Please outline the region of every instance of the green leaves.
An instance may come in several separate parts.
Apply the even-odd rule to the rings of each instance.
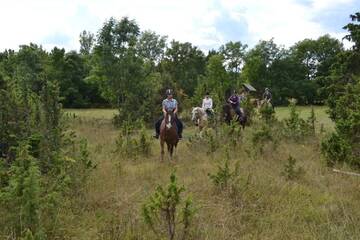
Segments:
[[[328,165],[333,165],[338,162],[346,162],[354,166],[360,167],[360,108],[360,56],[359,52],[360,40],[360,25],[356,23],[360,21],[360,13],[356,13],[350,16],[353,23],[348,24],[343,28],[348,30],[349,34],[345,38],[354,43],[352,50],[345,51],[337,56],[336,61],[332,66],[331,73],[327,78],[328,84],[327,90],[329,94],[328,103],[330,109],[329,111],[331,119],[335,122],[337,131],[322,141],[322,151],[327,161]]]
[[[296,159],[291,156],[289,156],[289,157],[286,164],[284,165],[284,169],[282,173],[282,174],[286,179],[287,180],[294,180],[302,176],[305,172],[303,168],[301,167],[297,167],[296,164],[297,163]]]
[[[175,173],[173,172],[170,176],[170,182],[167,187],[158,186],[155,192],[143,206],[142,209],[142,213],[144,221],[157,236],[167,235],[169,240],[175,239],[176,233],[180,225],[182,224],[182,232],[181,239],[186,239],[189,233],[189,229],[191,225],[191,221],[195,213],[192,201],[189,197],[185,199],[184,204],[181,195],[185,190],[184,187],[178,185]],[[177,210],[183,204],[180,215]]]

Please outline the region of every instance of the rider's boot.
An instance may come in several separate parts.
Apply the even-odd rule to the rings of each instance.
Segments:
[[[157,139],[159,138],[159,134],[157,133],[156,133],[152,136]]]

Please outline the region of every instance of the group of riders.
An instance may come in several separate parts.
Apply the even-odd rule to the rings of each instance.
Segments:
[[[179,139],[182,139],[183,124],[177,116],[178,108],[178,104],[177,100],[173,98],[173,91],[167,88],[166,93],[167,98],[162,101],[162,112],[163,114],[158,120],[155,124],[155,128],[156,132],[154,136],[155,138],[159,138],[161,124],[167,112],[173,112],[175,116],[175,120],[177,128],[178,134]],[[243,90],[239,95],[236,90],[234,90],[232,94],[227,101],[231,106],[234,111],[237,115],[239,119],[241,118],[244,113],[240,107],[242,102],[246,101],[247,95],[247,91]],[[210,117],[212,117],[214,113],[213,106],[213,101],[208,91],[202,101],[202,107],[207,115]],[[272,95],[269,88],[265,88],[263,95],[263,100],[268,103],[271,103],[272,99]]]

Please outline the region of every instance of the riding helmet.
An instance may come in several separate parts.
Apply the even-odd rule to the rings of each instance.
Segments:
[[[169,96],[169,95],[173,95],[173,91],[171,89],[167,89],[166,91],[166,95]]]

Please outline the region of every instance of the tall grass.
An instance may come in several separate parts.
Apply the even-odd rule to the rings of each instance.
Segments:
[[[210,156],[206,147],[193,147],[186,143],[186,138],[179,145],[176,155],[176,163],[160,162],[159,142],[152,139],[151,147],[152,155],[134,159],[125,159],[113,150],[119,131],[112,126],[110,117],[100,120],[90,117],[100,115],[94,109],[94,113],[74,119],[71,126],[79,136],[87,138],[90,155],[97,165],[90,178],[80,206],[73,206],[78,209],[75,213],[65,208],[62,213],[67,220],[63,227],[65,239],[155,239],[146,226],[141,216],[141,208],[145,201],[153,192],[154,186],[167,184],[169,176],[175,169],[179,184],[186,186],[185,194],[191,196],[198,208],[193,224],[191,239],[344,239],[358,239],[360,232],[360,206],[358,202],[360,195],[358,190],[359,179],[352,176],[336,175],[329,170],[321,159],[318,134],[314,137],[309,137],[298,143],[290,141],[279,141],[275,150],[271,147],[264,147],[261,154],[252,154],[254,150],[251,139],[254,129],[253,127],[246,128],[241,141],[234,148],[230,146],[227,157],[221,142],[219,149]],[[218,172],[218,166],[224,166],[224,159],[228,159],[230,167],[238,163],[239,182],[234,182],[236,189],[229,194],[217,190],[208,175]],[[288,163],[289,156],[296,158],[296,167],[302,168],[306,175],[289,182],[283,175],[284,168]],[[332,126],[324,113],[325,108],[315,108],[318,132],[321,124],[328,126],[330,131]],[[288,114],[281,108],[276,108],[277,117],[281,119]],[[192,126],[185,129],[185,137],[192,136],[196,131]],[[301,116],[306,119],[311,108],[300,108]],[[76,116],[83,114],[75,111]],[[151,135],[152,130],[146,132]]]

